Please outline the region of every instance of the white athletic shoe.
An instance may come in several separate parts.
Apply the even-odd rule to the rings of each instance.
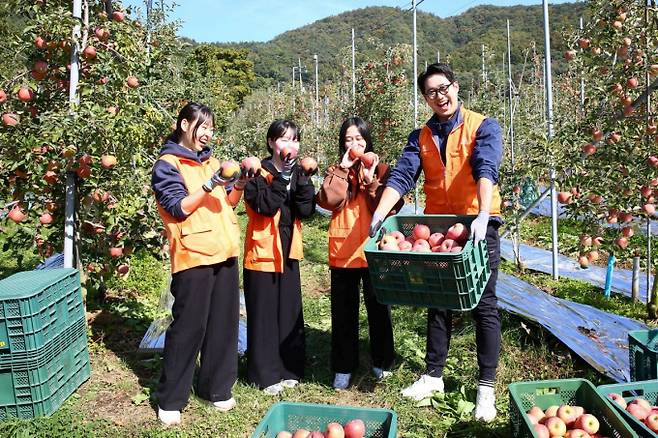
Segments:
[[[234,408],[236,405],[236,400],[232,397],[228,400],[212,402],[213,407],[217,410],[221,412],[227,412]]]
[[[349,385],[350,377],[351,379],[351,374],[349,373],[335,373],[335,375],[333,383],[333,388],[337,390],[342,390],[346,389]]]
[[[281,386],[282,386],[285,388],[292,388],[296,386],[299,382],[298,380],[294,379],[285,379],[280,382]]]
[[[495,395],[493,387],[479,385],[477,393],[475,413],[474,415],[476,420],[486,422],[490,422],[494,420],[497,413],[495,405]]]
[[[276,384],[271,385],[263,389],[263,392],[269,395],[275,396],[279,394],[282,390],[283,392],[283,387],[280,383],[276,383]]]
[[[158,418],[164,425],[168,426],[177,425],[181,423],[181,411],[167,411],[162,409],[158,406]]]
[[[410,386],[401,391],[403,396],[419,401],[432,396],[433,392],[444,392],[444,383],[442,377],[434,377],[424,374],[415,382]]]
[[[373,367],[372,370],[376,380],[381,381],[392,375],[392,372],[377,367]]]

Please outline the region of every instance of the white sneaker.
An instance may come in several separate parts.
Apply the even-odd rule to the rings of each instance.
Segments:
[[[342,390],[346,389],[349,385],[350,377],[351,379],[351,374],[349,373],[335,373],[335,375],[333,383],[333,388],[337,390]]]
[[[181,415],[180,411],[167,411],[162,409],[158,406],[158,418],[164,425],[168,426],[177,425],[181,423]]]
[[[232,397],[228,400],[212,402],[213,407],[217,410],[221,412],[227,412],[234,408],[236,406],[236,402],[234,398]]]
[[[392,372],[377,367],[373,367],[372,370],[376,380],[381,381],[392,375]]]
[[[285,379],[287,380],[282,380],[280,383],[281,386],[285,388],[292,388],[296,386],[299,382],[298,380],[294,379]]]
[[[424,374],[415,382],[410,386],[401,391],[403,396],[419,401],[432,396],[433,392],[444,392],[444,383],[442,377],[434,377]]]
[[[495,395],[493,387],[479,385],[478,387],[475,411],[475,419],[479,421],[490,422],[495,418],[497,413],[495,405]]]
[[[283,392],[283,387],[280,383],[276,383],[276,384],[271,385],[263,389],[263,392],[269,395],[273,396],[278,395],[282,390]]]

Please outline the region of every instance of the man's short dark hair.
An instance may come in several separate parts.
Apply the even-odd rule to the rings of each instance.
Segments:
[[[444,63],[433,63],[428,66],[425,71],[420,74],[417,79],[417,85],[421,92],[421,94],[425,94],[425,83],[426,79],[433,75],[440,74],[445,76],[451,83],[456,81],[454,73],[449,65]]]

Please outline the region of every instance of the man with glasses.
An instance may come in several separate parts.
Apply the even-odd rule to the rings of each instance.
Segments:
[[[498,187],[498,173],[502,157],[502,139],[501,128],[496,120],[463,108],[458,99],[459,85],[450,67],[446,64],[434,63],[418,76],[417,85],[434,114],[423,127],[412,132],[390,176],[385,190],[373,216],[370,228],[370,237],[376,234],[388,212],[401,197],[413,188],[422,170],[425,177],[424,189],[426,196],[425,214],[438,214],[477,215],[470,227],[471,237],[476,242],[487,239],[491,275],[478,305],[473,311],[476,328],[476,339],[479,374],[475,419],[487,422],[492,421],[496,415],[494,385],[500,350],[501,330],[500,316],[497,309],[496,286],[500,256],[498,229],[502,222],[500,215],[501,202]],[[430,397],[434,391],[444,392],[443,374],[452,330],[452,315],[450,311],[429,308],[427,318],[426,371],[416,382],[401,392],[404,396],[417,400]]]

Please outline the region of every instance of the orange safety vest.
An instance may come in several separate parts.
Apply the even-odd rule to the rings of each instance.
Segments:
[[[284,264],[282,246],[279,230],[279,224],[281,212],[279,211],[272,217],[259,214],[245,202],[246,210],[249,219],[246,234],[244,252],[244,268],[264,272],[283,272]],[[302,228],[300,219],[296,218],[294,222],[290,253],[288,258],[299,260],[303,259]],[[274,177],[261,167],[261,173],[265,173],[266,182],[270,185]]]
[[[364,246],[369,237],[369,227],[372,215],[367,203],[365,192],[359,191],[355,197],[349,200],[343,208],[333,212],[328,232],[329,240],[329,266],[340,268],[364,268],[368,266],[364,251]]]
[[[461,108],[462,122],[456,126],[448,136],[446,147],[446,155],[447,165],[443,163],[439,148],[432,135],[431,129],[426,125],[422,127],[419,140],[421,161],[425,178],[424,189],[426,196],[426,205],[424,210],[426,214],[446,214],[471,215],[479,213],[479,205],[477,197],[477,184],[473,177],[470,161],[474,149],[477,130],[485,118],[483,115]],[[498,185],[493,186],[493,197],[490,210],[490,215],[500,215],[501,200]]]
[[[224,187],[216,187],[212,192],[205,196],[200,206],[185,219],[177,219],[164,210],[158,202],[158,211],[164,223],[169,243],[171,267],[172,273],[199,266],[205,266],[223,262],[229,258],[238,256],[240,231],[237,218],[232,208],[227,201],[227,195]],[[212,157],[202,163],[170,154],[166,154],[158,157],[176,168],[180,174],[189,194],[197,191],[219,168],[219,162],[216,158]]]

